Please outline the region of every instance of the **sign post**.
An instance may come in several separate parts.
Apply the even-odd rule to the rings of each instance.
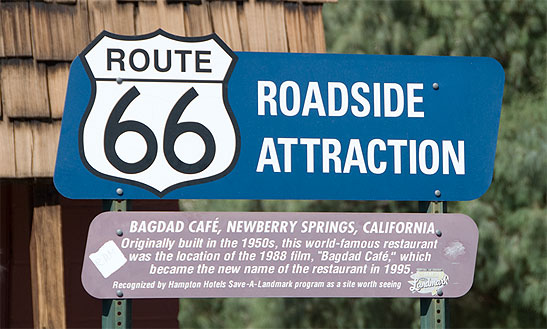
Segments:
[[[444,329],[449,327],[449,312],[448,299],[444,298],[420,298],[420,321],[421,329]],[[443,213],[443,202],[429,202],[428,213],[438,214]]]
[[[102,299],[102,316],[101,320],[103,329],[111,329],[115,328],[124,329],[128,329],[132,328],[132,299],[119,299],[115,300],[111,299]],[[116,212],[127,211],[129,202],[126,200],[103,200],[103,209]],[[117,297],[123,297],[122,295]]]

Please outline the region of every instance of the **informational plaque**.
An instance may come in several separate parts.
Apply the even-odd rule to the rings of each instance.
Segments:
[[[126,298],[269,297],[459,297],[465,294],[472,285],[478,241],[478,230],[472,219],[462,214],[358,213],[173,212],[105,212],[96,217],[90,226],[82,273],[82,283],[89,294],[100,299]]]

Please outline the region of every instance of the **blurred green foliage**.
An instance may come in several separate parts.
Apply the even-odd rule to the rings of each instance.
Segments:
[[[460,327],[470,322],[472,326],[491,327],[526,328],[530,327],[547,328],[547,126],[547,105],[543,97],[524,95],[520,95],[503,107],[496,157],[494,177],[492,184],[484,196],[474,201],[457,203],[455,211],[466,213],[476,221],[479,228],[480,235],[474,287],[468,295],[454,303],[458,314],[464,314],[471,318],[461,322]],[[480,301],[481,311],[468,305],[475,300]]]
[[[329,52],[341,53],[425,55],[482,56],[493,57],[503,64],[506,74],[506,96],[511,97],[516,93],[545,93],[546,75],[545,59],[547,46],[546,27],[547,1],[523,0],[488,1],[484,0],[466,1],[441,1],[431,0],[409,1],[377,1],[339,0],[338,4],[329,4],[324,7],[324,21]]]
[[[507,74],[493,181],[488,191],[477,201],[450,203],[449,211],[466,213],[476,221],[480,234],[474,285],[470,292],[462,298],[450,300],[451,326],[457,328],[547,328],[547,36],[547,1],[534,0],[476,1],[436,1],[432,0],[396,1],[341,0],[336,4],[325,5],[323,13],[328,50],[337,53],[485,56],[497,58]],[[179,318],[180,328],[419,328],[419,303],[410,299],[347,299],[225,299],[181,300]],[[183,210],[234,211],[351,211],[374,212],[418,212],[418,202],[294,201],[220,200],[185,200],[180,202]]]

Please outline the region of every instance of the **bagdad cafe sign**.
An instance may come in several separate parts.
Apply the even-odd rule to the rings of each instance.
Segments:
[[[479,231],[472,219],[462,214],[297,213],[163,212],[105,212],[96,217],[90,225],[82,272],[82,283],[87,292],[94,297],[103,299],[122,298],[278,297],[461,297],[472,287]]]
[[[233,52],[216,34],[203,37],[179,37],[160,31],[139,36],[121,36],[104,31],[72,62],[54,179],[57,190],[69,198],[179,199],[183,198],[258,199],[439,200],[468,200],[477,198],[487,190],[492,177],[504,82],[504,69],[492,58],[268,53]]]

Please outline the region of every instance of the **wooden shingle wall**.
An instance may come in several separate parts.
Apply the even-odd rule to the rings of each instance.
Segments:
[[[234,51],[302,52],[326,52],[321,12],[323,3],[337,0],[117,0],[50,0],[10,1],[0,0],[0,178],[51,177],[53,173],[70,63],[93,38],[104,29],[115,33],[128,35],[148,33],[160,28],[177,35],[194,36],[205,35],[215,31]]]

